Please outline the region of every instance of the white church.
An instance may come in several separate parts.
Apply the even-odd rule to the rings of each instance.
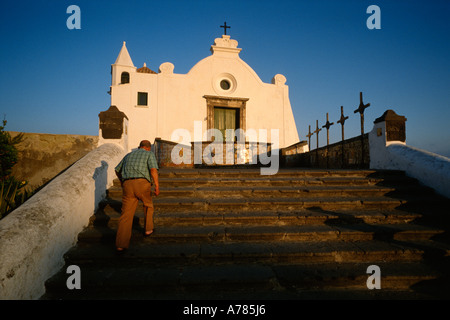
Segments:
[[[157,72],[151,70],[144,64],[141,68],[135,67],[124,41],[119,54],[111,69],[112,78],[110,90],[111,100],[111,107],[108,111],[123,120],[123,126],[116,135],[107,134],[106,126],[111,125],[110,116],[100,116],[99,144],[110,142],[120,143],[129,152],[145,139],[151,141],[158,139],[177,142],[172,140],[174,131],[182,129],[189,132],[192,142],[200,140],[205,141],[211,140],[210,129],[218,129],[224,136],[227,129],[241,129],[244,133],[253,130],[268,130],[267,142],[271,143],[271,130],[278,129],[277,145],[280,149],[300,142],[289,98],[289,92],[285,76],[276,73],[270,83],[264,83],[253,69],[239,57],[238,42],[225,33],[222,37],[216,39],[210,49],[211,54],[194,65],[187,74],[178,74],[174,72],[175,66],[169,62],[162,63]]]

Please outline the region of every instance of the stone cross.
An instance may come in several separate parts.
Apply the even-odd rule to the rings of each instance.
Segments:
[[[361,164],[364,165],[365,150],[364,141],[364,110],[371,105],[369,104],[371,103],[365,104],[363,102],[362,92],[360,92],[360,103],[358,109],[357,109],[353,112],[355,113],[359,112],[361,117]]]
[[[341,106],[341,116],[339,120],[336,122],[341,124],[342,137],[342,141],[344,141],[344,125],[345,121],[350,117],[346,116],[348,117],[344,117],[343,108],[343,106]]]
[[[308,137],[309,152],[311,149],[311,135],[312,137],[313,133],[311,133],[311,127],[309,124],[309,131],[307,135],[305,136]]]
[[[230,28],[232,27],[228,26],[227,25],[225,21],[223,26],[219,26],[222,28],[224,28],[224,35],[227,35],[227,30],[225,29]]]
[[[319,130],[318,124],[318,120],[316,120],[316,130],[312,133],[316,133],[317,136],[316,137],[317,142],[316,149],[320,148],[319,147],[319,133],[321,130],[320,128]]]
[[[365,104],[363,102],[362,92],[360,92],[360,103],[358,109],[354,110],[354,114],[355,113],[359,112],[361,117],[361,135],[365,134],[364,133],[364,110],[371,105],[369,104],[371,103]]]
[[[325,125],[323,126],[322,127],[322,128],[326,128],[327,130],[327,147],[329,144],[329,128],[335,123],[330,123],[329,121],[329,117],[328,112],[326,115],[327,121]]]
[[[344,138],[345,140],[344,133],[344,125],[345,121],[350,117],[346,116],[348,117],[344,117],[343,106],[341,106],[341,116],[339,120],[336,122],[341,124],[342,138],[341,152],[342,164],[342,168],[344,168],[346,166],[345,161]]]

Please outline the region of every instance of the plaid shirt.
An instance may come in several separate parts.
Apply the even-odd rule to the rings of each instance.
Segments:
[[[115,168],[115,171],[120,173],[123,180],[134,178],[144,178],[153,183],[150,173],[150,169],[153,168],[158,169],[156,158],[153,152],[142,149],[138,149],[127,154]]]

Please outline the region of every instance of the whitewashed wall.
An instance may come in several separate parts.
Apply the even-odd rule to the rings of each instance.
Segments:
[[[78,234],[88,225],[89,219],[106,193],[106,189],[111,186],[115,176],[114,168],[126,153],[122,148],[115,144],[105,144],[90,152],[71,167],[52,181],[21,206],[12,212],[0,221],[0,299],[37,299],[45,293],[45,281],[58,271],[63,265],[63,254],[76,243]]]
[[[373,130],[369,134],[370,156],[370,168],[374,169],[397,170],[402,170],[409,176],[418,180],[423,184],[432,188],[438,193],[449,198],[450,198],[450,159],[443,156],[409,146],[402,142],[398,141],[387,142],[386,137],[385,122],[375,123]]]

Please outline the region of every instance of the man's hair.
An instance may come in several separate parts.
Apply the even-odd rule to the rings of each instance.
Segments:
[[[148,140],[144,140],[140,142],[139,148],[141,148],[146,147],[151,148],[151,144]]]

